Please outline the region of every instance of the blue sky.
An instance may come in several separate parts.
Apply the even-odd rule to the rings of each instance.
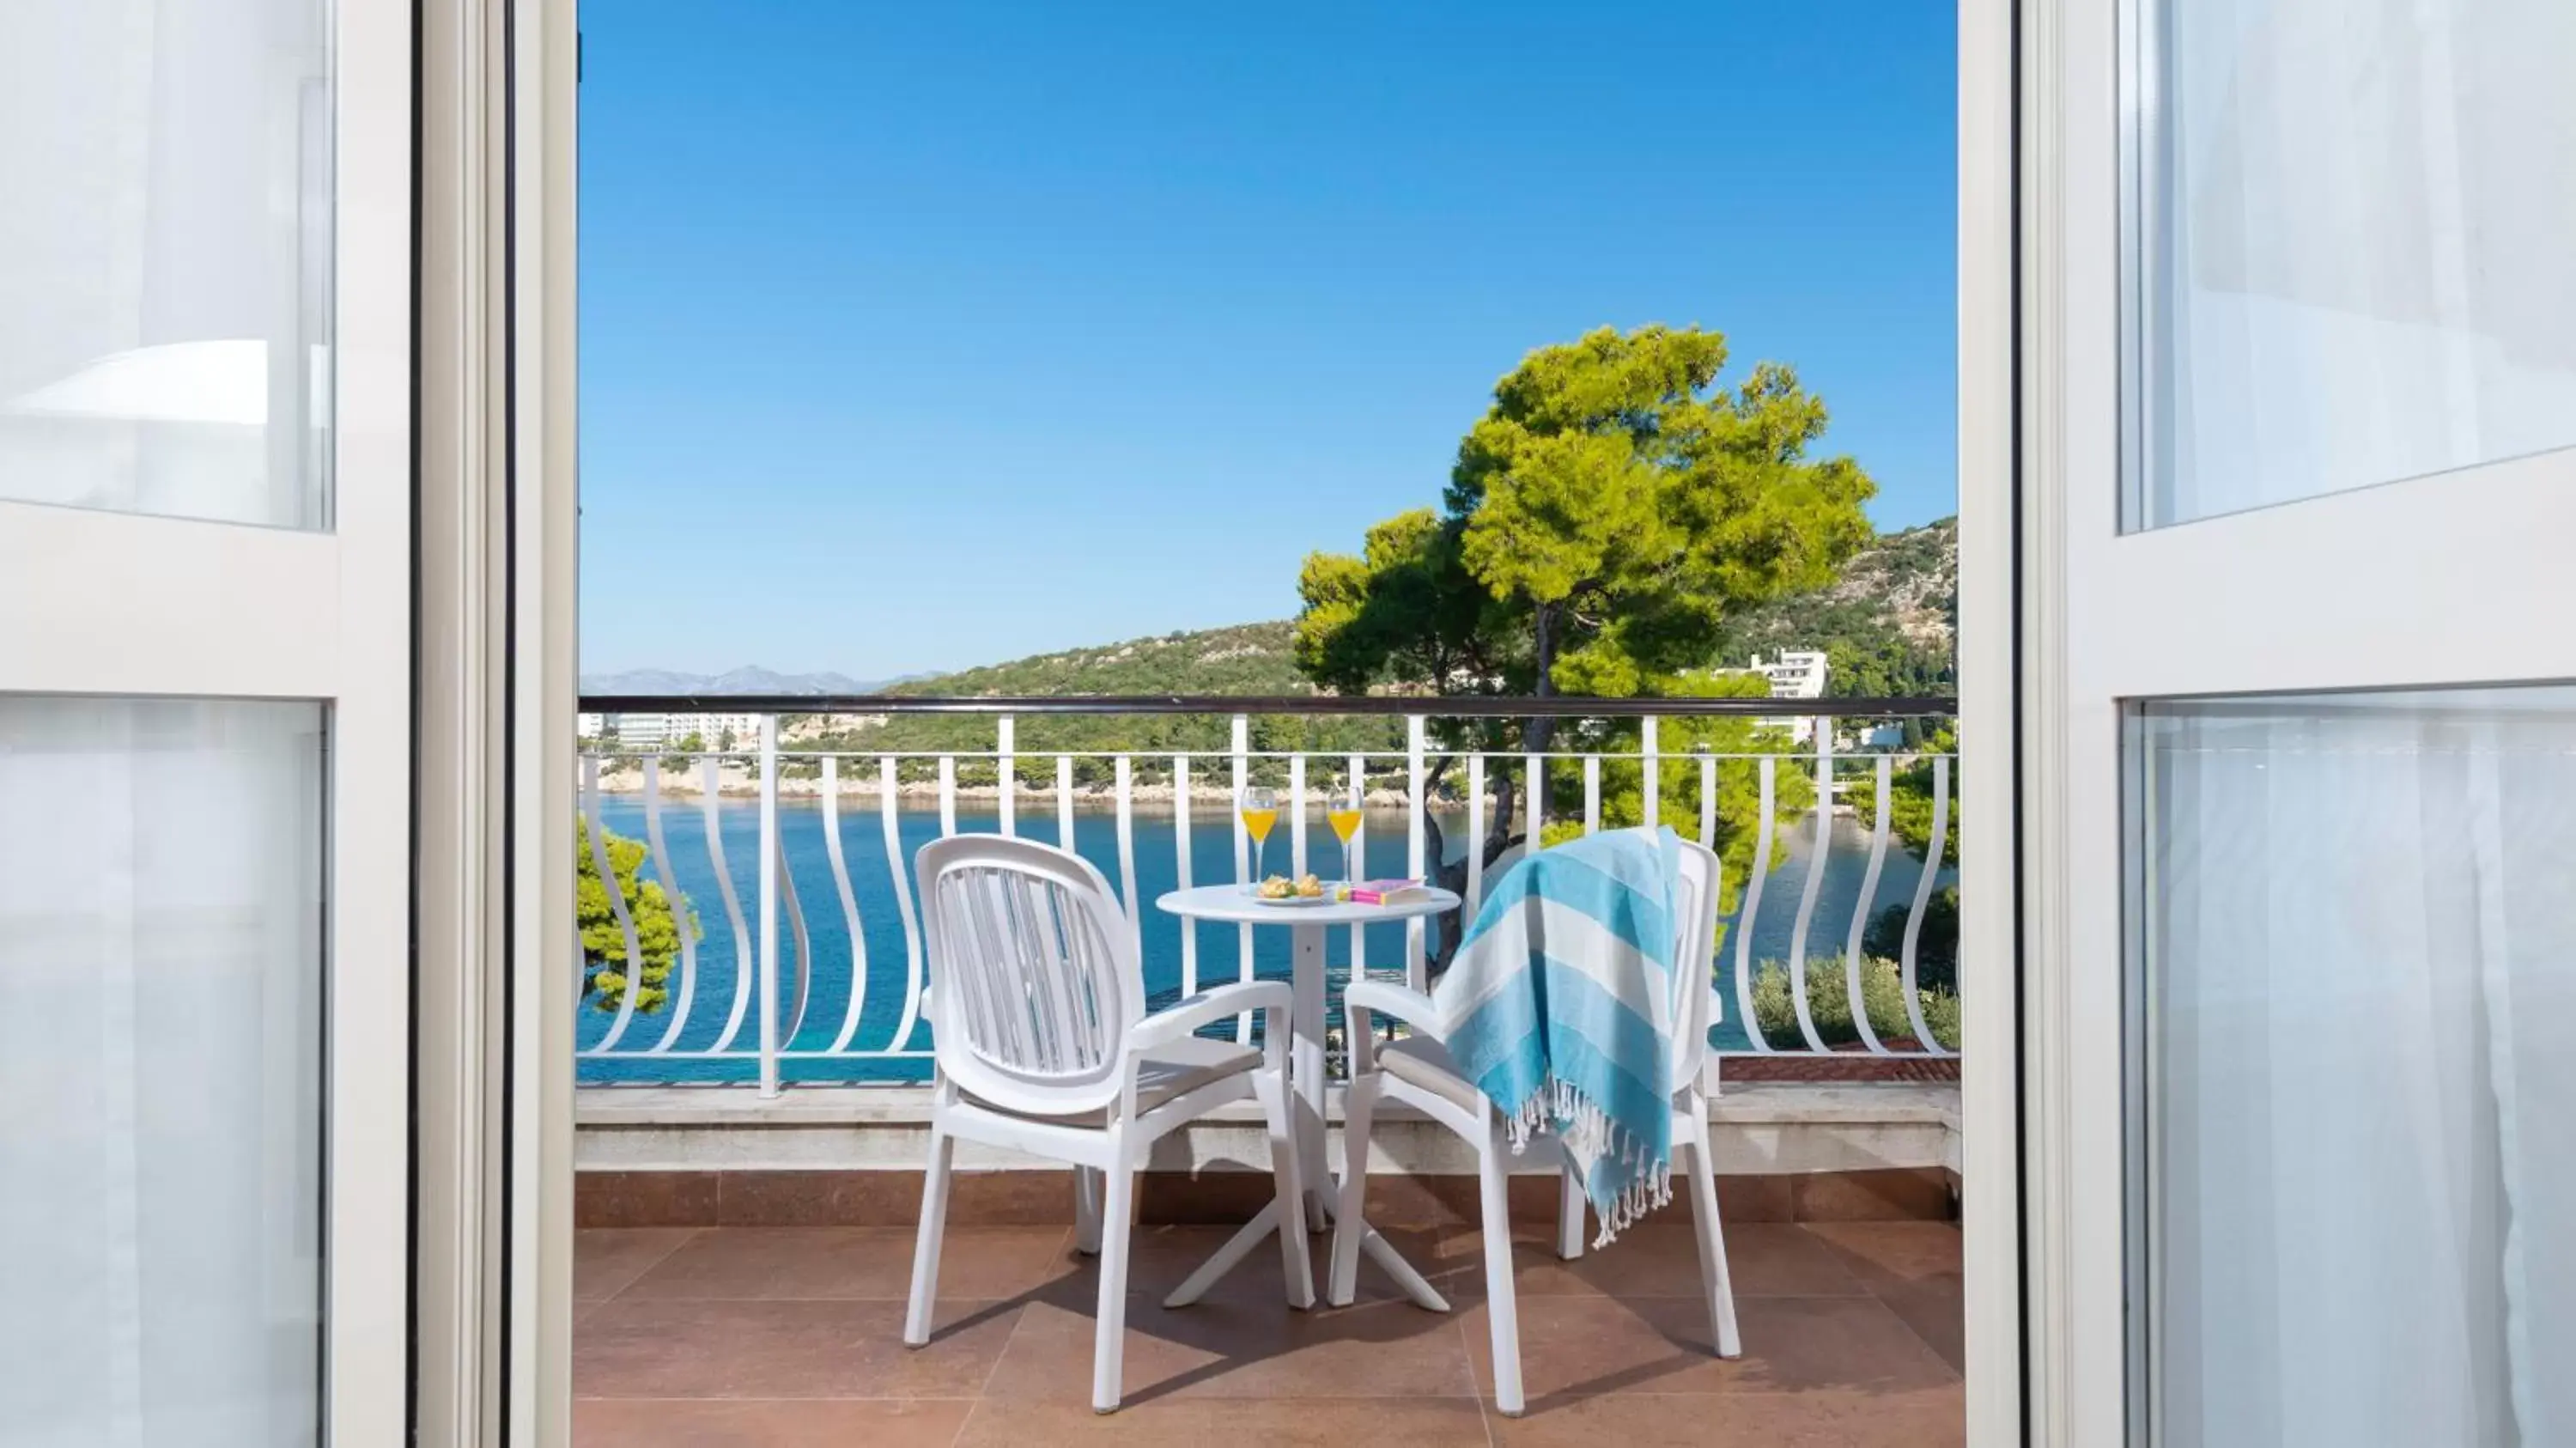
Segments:
[[[581,316],[583,667],[836,669],[869,680],[1165,631],[1293,614],[1297,565],[1310,549],[1352,550],[1371,521],[1437,500],[1458,440],[1523,353],[1603,324],[1696,323],[1727,332],[1736,363],[1790,361],[1835,414],[1826,450],[1854,454],[1880,483],[1875,520],[1900,527],[1954,512],[1954,8],[1937,0],[1822,0],[1818,3],[1110,4],[593,0],[583,11]]]

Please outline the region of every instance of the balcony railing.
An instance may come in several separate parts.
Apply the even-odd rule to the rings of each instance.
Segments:
[[[1950,958],[1936,901],[1955,854],[1952,756],[1920,746],[1953,712],[1949,700],[1371,698],[1256,699],[584,698],[586,713],[751,715],[750,738],[683,753],[585,740],[579,771],[585,849],[601,890],[585,885],[580,1070],[585,1085],[756,1082],[765,1094],[799,1082],[920,1082],[930,1075],[923,950],[910,856],[927,839],[979,828],[1073,845],[1121,891],[1157,1004],[1218,981],[1287,973],[1284,932],[1181,923],[1153,908],[1164,890],[1254,877],[1255,849],[1232,802],[1249,783],[1277,788],[1283,816],[1266,856],[1268,873],[1439,876],[1476,908],[1485,886],[1528,842],[1631,820],[1660,821],[1717,849],[1728,864],[1726,930],[1717,955],[1720,1054],[1946,1057],[1955,1039],[1956,999],[1926,962]],[[1022,746],[1019,722],[1068,716],[1183,715],[1211,735],[1227,720],[1224,747],[1113,751]],[[1421,986],[1446,957],[1458,919],[1353,926],[1329,965],[1333,976],[1379,969]],[[986,715],[988,748],[866,749],[892,715]],[[1376,717],[1379,748],[1258,747],[1255,736]],[[1369,800],[1346,869],[1316,806],[1362,780]],[[1477,721],[1557,719],[1546,751],[1476,748]],[[1727,748],[1667,743],[1713,719],[1737,721]]]

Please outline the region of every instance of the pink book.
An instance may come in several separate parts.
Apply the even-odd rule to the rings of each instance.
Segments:
[[[1428,892],[1424,881],[1417,879],[1389,879],[1360,882],[1343,888],[1338,897],[1348,903],[1380,905],[1399,903],[1425,896]]]

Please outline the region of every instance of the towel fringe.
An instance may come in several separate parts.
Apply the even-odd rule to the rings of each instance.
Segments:
[[[1525,1153],[1532,1139],[1543,1133],[1554,1135],[1583,1167],[1587,1196],[1594,1171],[1605,1161],[1613,1164],[1625,1181],[1606,1211],[1594,1202],[1602,1226],[1591,1245],[1604,1248],[1651,1211],[1671,1204],[1671,1164],[1669,1158],[1649,1160],[1650,1147],[1622,1127],[1573,1083],[1551,1075],[1502,1120],[1506,1142],[1515,1157]]]

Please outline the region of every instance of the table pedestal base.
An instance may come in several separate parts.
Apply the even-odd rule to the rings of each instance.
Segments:
[[[1274,1202],[1265,1207],[1163,1300],[1166,1307],[1177,1308],[1193,1304],[1280,1228],[1278,1205]],[[1360,1251],[1389,1275],[1408,1298],[1428,1311],[1448,1312],[1449,1302],[1376,1230],[1363,1227]]]

